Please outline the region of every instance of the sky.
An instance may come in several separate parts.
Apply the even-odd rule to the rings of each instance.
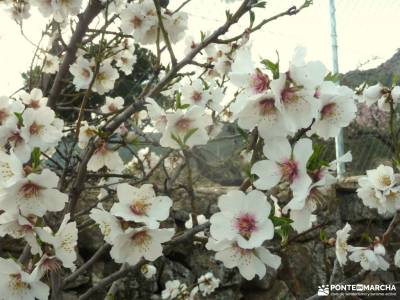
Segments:
[[[340,73],[359,68],[364,69],[375,67],[391,57],[399,47],[399,40],[396,33],[400,16],[400,0],[335,0],[336,12],[339,65]],[[253,34],[250,41],[252,44],[255,58],[268,58],[274,61],[278,50],[282,66],[289,61],[296,46],[303,46],[307,48],[308,58],[312,60],[320,60],[330,69],[332,68],[330,19],[329,10],[329,0],[314,0],[314,4],[310,7],[305,9],[295,16],[285,16],[278,20],[265,25],[261,30]],[[0,95],[9,95],[22,86],[21,73],[28,69],[33,56],[34,48],[20,33],[20,29],[0,6]],[[233,11],[237,4],[228,4],[222,0],[192,0],[183,10],[189,13],[189,24],[188,34],[199,37],[199,29],[205,31],[214,29],[224,22],[226,9]],[[265,9],[256,9],[256,22],[286,10],[294,5],[301,6],[303,0],[268,0]],[[38,42],[45,20],[33,9],[31,18],[25,22],[24,29],[25,35],[32,41]],[[233,28],[233,35],[246,25],[249,18],[245,18],[244,23]],[[170,8],[178,7],[184,0],[170,0]],[[177,44],[176,51],[178,58],[183,48],[182,44]]]

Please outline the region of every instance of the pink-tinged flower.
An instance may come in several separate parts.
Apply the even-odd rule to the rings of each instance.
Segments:
[[[103,95],[108,92],[114,88],[115,81],[119,78],[119,74],[117,69],[113,68],[110,61],[108,60],[103,62],[100,66],[92,87],[92,90],[100,95]]]
[[[317,117],[308,134],[310,135],[314,133],[325,139],[331,138],[337,136],[341,128],[348,126],[353,119],[355,118],[357,109],[353,98],[353,94],[352,90],[344,86],[338,86],[331,82],[323,82],[319,89],[318,102],[319,100],[319,112]]]
[[[37,88],[33,88],[30,93],[24,92],[26,91],[21,92],[20,97],[21,100],[26,106],[34,109],[38,109],[46,106],[47,104],[47,97],[43,97],[43,94],[41,90]]]
[[[104,113],[114,113],[122,109],[124,104],[124,99],[121,97],[116,97],[114,98],[110,97],[106,97],[106,101],[104,105],[100,107],[101,112]]]
[[[180,149],[183,144],[191,148],[196,145],[203,145],[207,143],[209,138],[206,128],[210,125],[212,125],[212,118],[205,112],[204,108],[197,106],[193,106],[185,112],[179,110],[175,112],[167,115],[167,125],[160,142],[161,146],[176,149]]]
[[[111,257],[118,263],[127,263],[134,266],[143,256],[146,260],[153,261],[162,255],[162,244],[170,240],[174,234],[174,230],[170,229],[151,229],[144,227],[139,228],[129,228],[123,233],[115,237],[113,246],[110,252]]]
[[[316,98],[314,98],[315,90],[306,89],[302,86],[296,85],[287,74],[280,74],[279,78],[272,81],[270,85],[276,101],[275,103],[276,107],[280,110],[284,117],[285,122],[287,129],[293,133],[300,129],[308,127],[312,122],[312,121],[317,115],[319,106]]]
[[[42,254],[41,248],[37,241],[36,235],[34,229],[34,225],[29,219],[22,216],[15,212],[11,213],[5,212],[0,215],[0,237],[5,237],[3,236],[8,235],[16,239],[24,238],[29,245],[31,249],[30,249],[32,254]]]
[[[73,270],[77,269],[75,263],[77,256],[75,249],[77,245],[78,235],[78,230],[76,226],[76,222],[70,222],[70,215],[66,214],[57,232],[58,233],[53,234],[50,228],[36,228],[36,231],[42,241],[53,246],[55,255],[62,263],[64,267]]]
[[[215,258],[223,263],[226,268],[232,268],[237,267],[240,273],[245,279],[249,280],[253,279],[257,275],[261,279],[266,275],[266,264],[274,269],[278,269],[281,263],[281,258],[278,256],[271,253],[270,251],[263,247],[257,247],[253,249],[246,249],[239,247],[236,241],[231,241],[227,240],[217,241],[210,239],[206,245],[206,248],[217,252]]]
[[[36,276],[38,272],[33,272],[29,274],[23,271],[20,265],[12,259],[5,259],[0,257],[0,287],[1,295],[2,299],[19,300],[29,300],[33,299],[46,300],[48,299],[50,290],[48,286],[39,280],[41,279]]]
[[[73,80],[73,84],[75,85],[76,90],[84,89],[88,88],[92,80],[93,76],[93,70],[92,70],[94,67],[93,63],[89,61],[82,56],[79,56],[76,61],[75,63],[70,66],[70,73],[74,76]]]
[[[146,97],[146,106],[148,113],[149,116],[154,126],[157,130],[158,132],[163,133],[166,127],[167,123],[167,114],[164,109],[162,109],[154,99],[148,97],[147,99]]]
[[[29,145],[27,140],[23,137],[20,124],[16,116],[15,115],[9,119],[3,126],[0,126],[0,144],[3,148],[7,145],[10,146],[12,151],[17,157],[21,162],[26,162],[30,159],[31,153],[31,148]]]
[[[51,109],[47,107],[43,107],[38,109],[28,108],[25,110],[22,116],[24,125],[21,130],[21,135],[23,139],[27,141],[31,148],[38,147],[45,150],[51,147],[55,146],[62,137],[62,128],[58,128],[57,124],[55,124],[56,119],[55,116],[55,112]]]
[[[119,201],[113,205],[110,212],[114,215],[122,218],[127,221],[133,221],[139,223],[143,223],[153,229],[159,227],[159,221],[163,221],[167,219],[169,215],[169,211],[172,205],[172,200],[166,196],[156,196],[152,184],[145,184],[138,188],[132,186],[126,183],[124,183],[117,186],[117,194]]]
[[[251,52],[249,47],[244,47],[239,49],[237,53],[233,65],[232,63],[231,71],[229,74],[230,79],[233,84],[240,88],[244,88],[245,89],[244,93],[247,95],[254,95],[258,94],[265,93],[269,87],[270,80],[268,75],[264,74],[260,69],[255,67],[252,61]]]
[[[108,149],[107,144],[103,143],[97,148],[88,163],[87,168],[89,171],[93,171],[95,172],[99,170],[104,167],[106,167],[110,170],[117,171],[121,171],[123,168],[123,162],[119,155],[118,151],[115,151]]]
[[[276,108],[274,95],[270,92],[255,96],[249,99],[243,109],[238,113],[238,125],[243,129],[251,130],[257,126],[260,136],[265,139],[277,136],[286,136],[288,132],[285,126],[285,121],[281,112]]]
[[[213,215],[210,219],[211,225],[210,229],[211,235],[214,239],[219,240],[227,239],[236,241],[240,247],[248,249],[260,246],[265,240],[269,240],[273,238],[274,232],[273,224],[268,217],[271,209],[270,205],[267,201],[266,196],[260,191],[254,190],[246,194],[240,191],[231,191],[219,198],[218,205],[221,211]]]
[[[250,172],[260,177],[253,183],[258,189],[267,190],[273,187],[282,181],[289,183],[291,188],[294,193],[306,193],[312,182],[311,178],[307,175],[307,161],[313,152],[311,139],[301,139],[294,145],[293,152],[289,142],[286,138],[277,138],[279,137],[269,140],[264,147],[263,152],[268,159],[259,161],[254,164]]]
[[[59,179],[55,173],[45,168],[40,174],[32,173],[20,180],[12,186],[4,189],[0,196],[0,208],[6,211],[19,211],[24,215],[28,215],[32,214],[38,216],[43,216],[48,211],[59,211],[63,209],[65,204],[68,200],[68,196],[56,189]]]
[[[90,218],[96,222],[99,226],[102,233],[105,241],[110,244],[113,244],[116,236],[123,233],[121,225],[118,219],[113,215],[107,211],[106,212],[100,202],[97,208],[93,208],[90,212]]]
[[[14,101],[4,96],[0,96],[0,125],[4,125],[9,119],[10,118],[15,118],[15,113],[21,113],[24,109],[24,105],[19,101]]]

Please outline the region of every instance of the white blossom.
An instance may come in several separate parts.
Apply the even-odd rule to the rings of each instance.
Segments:
[[[97,171],[106,166],[109,170],[116,171],[121,171],[123,168],[123,162],[119,155],[118,151],[114,151],[108,148],[106,143],[103,143],[97,148],[92,156],[89,161],[87,166],[87,170],[96,172]]]
[[[351,228],[350,224],[346,223],[345,227],[342,229],[337,231],[336,234],[337,236],[335,245],[336,253],[336,257],[341,266],[342,266],[346,265],[347,261],[347,255],[350,249],[353,249],[347,243],[350,234],[349,233],[351,229]]]
[[[124,99],[121,97],[116,97],[114,98],[110,97],[106,97],[106,101],[104,105],[100,107],[101,112],[106,114],[113,113],[114,113],[122,109],[124,104]]]
[[[197,283],[198,283],[199,291],[203,294],[201,295],[206,296],[212,293],[218,288],[220,284],[220,280],[214,276],[211,272],[209,272],[199,277]]]
[[[76,268],[75,262],[77,258],[77,255],[75,249],[77,245],[78,235],[78,230],[76,226],[76,221],[70,222],[70,215],[66,214],[56,234],[52,233],[50,228],[37,228],[36,230],[41,240],[53,246],[54,247],[55,255],[62,263],[65,268],[70,268],[73,272]]]
[[[260,279],[264,277],[266,273],[266,269],[265,265],[271,266],[274,270],[278,269],[281,263],[281,258],[278,256],[270,253],[270,251],[263,247],[259,247],[252,249],[244,249],[239,247],[235,241],[222,240],[217,242],[211,239],[207,242],[206,248],[217,252],[215,258],[223,263],[226,268],[231,268],[238,267],[240,273],[245,279],[250,280],[254,278],[257,274]]]
[[[163,221],[167,219],[169,215],[169,211],[172,205],[172,200],[166,196],[156,196],[152,184],[145,184],[138,188],[132,186],[126,183],[122,183],[117,186],[117,194],[119,201],[112,206],[111,213],[116,216],[120,217],[127,221],[133,221],[139,223],[143,223],[153,229],[159,227],[159,221]]]
[[[212,237],[217,240],[221,240],[225,239],[237,241],[239,247],[249,249],[261,246],[265,240],[269,240],[273,238],[274,232],[272,221],[268,218],[271,208],[270,204],[268,203],[265,195],[259,191],[254,190],[246,194],[240,191],[231,191],[224,195],[220,196],[218,202],[218,206],[221,211],[211,216],[210,220],[211,224],[210,231]]]
[[[127,263],[134,266],[143,256],[146,260],[153,261],[162,255],[162,246],[161,244],[170,240],[174,234],[174,230],[166,229],[151,229],[144,227],[138,228],[129,228],[123,233],[115,237],[113,246],[110,252],[111,257],[118,263]]]
[[[0,208],[9,212],[20,210],[23,215],[33,214],[37,216],[43,216],[48,211],[59,211],[63,209],[65,204],[68,200],[68,196],[56,189],[59,179],[55,173],[45,168],[40,174],[31,173],[10,187],[4,188],[0,196]]]
[[[96,75],[92,88],[93,91],[99,93],[97,94],[102,95],[108,92],[114,88],[115,81],[119,78],[119,74],[117,70],[116,69],[112,67],[111,63],[108,59],[107,61],[103,61],[100,65],[98,72]]]
[[[110,244],[114,244],[115,237],[123,233],[119,220],[109,212],[105,211],[101,203],[96,207],[98,208],[93,208],[90,212],[89,217],[95,221],[99,226],[102,233],[105,241]]]
[[[352,252],[349,256],[349,260],[360,263],[361,267],[365,270],[377,271],[379,269],[386,271],[389,267],[389,263],[387,263],[383,257],[385,254],[385,249],[382,244],[379,243],[374,246],[373,250],[368,248],[360,247],[352,247],[351,252]]]
[[[185,112],[179,110],[166,116],[167,120],[167,125],[160,142],[161,146],[176,149],[180,149],[183,144],[191,148],[196,145],[203,145],[207,143],[209,138],[206,129],[206,127],[212,124],[211,117],[205,113],[204,109],[198,106],[193,106]]]
[[[0,257],[0,287],[1,295],[2,299],[17,300],[33,300],[37,299],[42,300],[47,300],[49,296],[49,292],[50,290],[48,286],[42,282],[35,275],[36,273],[29,274],[23,271],[22,270],[21,266],[11,259],[5,259]]]
[[[20,97],[22,101],[26,106],[34,109],[38,109],[46,106],[47,104],[47,97],[43,97],[43,94],[41,90],[37,88],[33,88],[30,93],[24,92],[26,91],[21,92]]]
[[[58,57],[50,54],[46,54],[44,61],[43,69],[43,73],[54,74],[58,72],[59,68],[59,62]]]
[[[76,61],[75,63],[70,66],[70,73],[74,76],[73,80],[73,84],[75,85],[76,90],[87,89],[88,89],[89,86],[93,78],[93,64],[82,56],[79,56]]]
[[[289,142],[286,138],[275,138],[268,141],[263,149],[263,153],[269,159],[259,161],[254,164],[251,170],[251,174],[255,174],[259,177],[253,184],[259,189],[267,190],[273,187],[277,184],[282,181],[288,182],[293,192],[298,193],[302,192],[306,193],[312,181],[311,180],[307,173],[307,161],[313,152],[311,139],[301,139],[294,145],[293,152]]]

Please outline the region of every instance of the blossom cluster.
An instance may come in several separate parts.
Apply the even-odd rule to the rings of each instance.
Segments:
[[[378,213],[384,215],[393,215],[396,211],[400,209],[400,186],[399,175],[394,173],[393,167],[381,165],[375,169],[366,171],[366,176],[359,178],[358,183],[360,187],[357,190],[358,197],[362,200],[364,205],[370,208],[377,209]]]
[[[111,257],[118,263],[127,263],[133,265],[137,264],[142,258],[153,261],[162,255],[162,244],[170,240],[176,231],[172,228],[160,228],[160,221],[164,221],[168,218],[170,209],[172,205],[172,200],[166,196],[156,196],[153,188],[151,184],[145,184],[138,188],[125,183],[117,185],[117,196],[119,201],[113,205],[108,213],[100,203],[97,207],[91,210],[90,217],[98,224],[106,242],[112,245],[110,253]]]

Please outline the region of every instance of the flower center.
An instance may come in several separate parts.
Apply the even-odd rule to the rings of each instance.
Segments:
[[[44,126],[36,123],[37,122],[33,122],[29,128],[29,133],[32,135],[39,135]]]
[[[135,201],[131,204],[130,208],[133,213],[137,215],[145,215],[145,214],[147,210],[150,205],[143,200],[141,199]]]
[[[180,131],[187,131],[191,126],[192,120],[191,120],[187,118],[181,118],[175,123],[175,127]]]
[[[8,143],[9,142],[15,146],[13,147],[15,147],[22,143],[23,141],[23,139],[18,131],[13,131],[8,139]]]
[[[84,78],[89,79],[90,77],[90,70],[86,69],[88,68],[84,68],[81,70],[81,74]]]
[[[336,103],[329,103],[322,108],[321,113],[321,117],[322,119],[331,117],[335,115],[335,113]]]
[[[141,18],[137,17],[139,16],[135,16],[131,19],[131,24],[132,22],[133,26],[135,29],[141,26],[142,25],[142,21]]]
[[[107,79],[107,77],[105,73],[103,72],[99,73],[98,74],[96,77],[96,80],[100,82],[101,82]]]
[[[380,184],[384,185],[385,186],[390,186],[392,182],[390,176],[386,175],[384,175],[380,177],[379,180]]]
[[[137,246],[138,245],[145,245],[150,242],[151,238],[145,229],[141,231],[135,232],[131,237],[131,238]]]
[[[267,75],[263,73],[258,69],[257,69],[255,73],[251,75],[250,85],[253,92],[256,94],[260,93],[267,89],[269,85],[269,79]]]
[[[191,99],[195,102],[200,102],[202,99],[202,94],[200,92],[196,91],[194,91],[191,97]]]
[[[297,101],[299,98],[296,93],[296,91],[293,87],[289,87],[284,89],[283,89],[281,93],[282,102],[285,104],[289,104]]]
[[[108,105],[108,108],[110,112],[116,112],[118,110],[116,106],[114,105],[116,104],[111,103],[113,104]]]
[[[275,112],[276,111],[275,104],[275,100],[271,98],[267,98],[262,100],[257,104],[259,104],[260,114],[264,116],[268,115]]]
[[[29,181],[23,185],[20,189],[20,193],[25,197],[23,198],[31,198],[36,197],[39,195],[40,191],[42,188],[34,183],[30,181]]]
[[[29,289],[30,288],[29,284],[26,283],[22,281],[21,276],[20,274],[12,274],[10,275],[11,279],[9,283],[9,288],[15,292],[20,292],[23,290]]]
[[[237,230],[239,231],[240,235],[247,239],[249,239],[252,233],[257,230],[257,224],[255,216],[247,213],[236,218],[236,223],[235,225]]]
[[[298,174],[298,167],[297,162],[292,160],[288,160],[288,161],[283,163],[281,166],[282,178],[283,176],[284,180],[288,181],[291,183],[297,178]]]

